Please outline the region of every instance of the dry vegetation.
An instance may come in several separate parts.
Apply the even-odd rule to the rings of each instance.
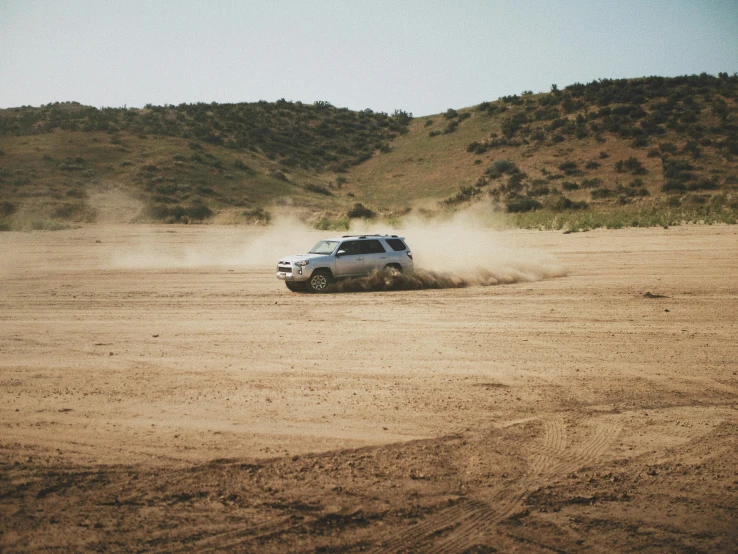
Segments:
[[[698,76],[595,81],[541,94],[526,93],[418,119],[398,109],[393,115],[336,108],[325,102],[308,105],[283,101],[251,104],[204,104],[124,109],[98,109],[71,103],[0,110],[0,224],[4,229],[98,220],[100,207],[89,199],[101,191],[121,191],[140,206],[133,219],[184,222],[210,220],[266,223],[273,207],[288,205],[299,209],[320,228],[346,228],[358,203],[358,214],[396,219],[414,210],[438,212],[477,203],[485,210],[509,213],[508,224],[581,230],[599,226],[666,225],[689,221],[735,223],[738,212],[738,75]]]

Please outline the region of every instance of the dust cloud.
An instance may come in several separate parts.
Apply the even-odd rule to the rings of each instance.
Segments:
[[[394,234],[405,237],[413,253],[416,271],[406,275],[389,272],[378,272],[367,277],[342,281],[335,286],[336,291],[385,290],[485,286],[535,281],[565,275],[566,271],[552,256],[536,250],[519,248],[510,243],[510,237],[503,232],[492,230],[483,219],[472,212],[462,212],[449,219],[406,219],[400,227],[362,222],[349,232],[315,231],[295,215],[288,212],[278,214],[271,225],[261,228],[248,227],[214,228],[205,226],[178,232],[188,232],[190,236],[178,243],[165,240],[166,232],[159,229],[137,243],[114,251],[110,266],[117,268],[189,268],[219,266],[273,268],[281,256],[306,252],[321,238],[351,234],[367,233]]]
[[[138,232],[136,238],[127,244],[113,248],[107,266],[116,269],[165,269],[215,267],[275,267],[279,257],[288,254],[308,251],[324,234],[309,227],[292,214],[287,213],[275,218],[274,224],[267,226],[228,226],[190,225],[152,226],[147,233]]]
[[[491,229],[483,216],[473,211],[464,211],[448,219],[431,219],[413,218],[406,220],[400,228],[381,226],[360,228],[352,232],[373,232],[395,234],[405,237],[413,253],[415,265],[415,273],[406,275],[393,272],[377,272],[364,278],[346,280],[336,285],[338,291],[419,289],[430,288],[459,288],[469,286],[487,286],[535,281],[566,275],[566,269],[550,255],[537,250],[521,248],[511,244],[505,233]]]

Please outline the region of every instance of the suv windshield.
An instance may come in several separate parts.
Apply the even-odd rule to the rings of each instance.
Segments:
[[[309,252],[313,254],[331,254],[335,248],[339,241],[330,241],[324,240],[317,243]]]

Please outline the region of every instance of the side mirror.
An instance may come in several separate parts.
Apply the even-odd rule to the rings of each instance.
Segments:
[[[346,254],[346,251],[344,250],[338,250],[336,254],[336,257],[340,257]]]

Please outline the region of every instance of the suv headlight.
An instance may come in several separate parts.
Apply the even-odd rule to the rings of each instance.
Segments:
[[[299,261],[295,262],[295,265],[298,266],[302,267],[308,265],[309,263],[308,259],[303,261]]]

